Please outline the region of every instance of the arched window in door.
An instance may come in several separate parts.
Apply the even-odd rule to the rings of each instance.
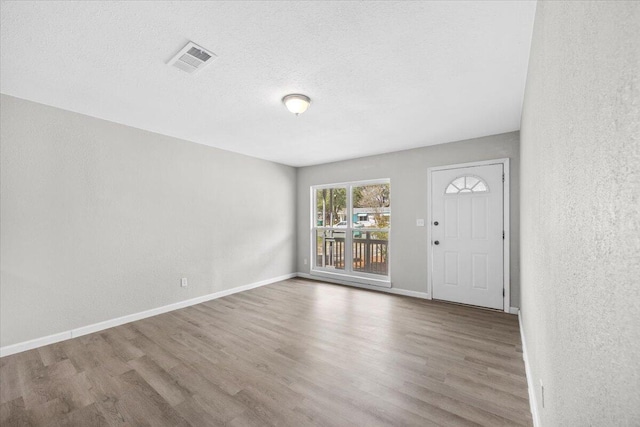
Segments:
[[[489,189],[485,181],[478,177],[469,175],[461,176],[456,178],[446,187],[445,194],[479,193],[484,192],[488,192]]]

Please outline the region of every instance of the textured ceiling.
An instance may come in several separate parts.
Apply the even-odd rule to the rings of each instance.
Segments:
[[[1,92],[10,95],[155,132],[295,166],[310,165],[505,132],[519,129],[535,2],[461,2],[133,2],[95,1],[79,2],[3,1],[1,8]],[[218,54],[218,59],[194,76],[164,65],[189,39]],[[313,104],[305,114],[295,118],[281,103],[282,96],[296,91],[310,96]]]

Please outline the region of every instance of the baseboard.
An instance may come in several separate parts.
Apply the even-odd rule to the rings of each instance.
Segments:
[[[517,307],[510,307],[509,312],[509,314],[518,315],[519,313],[519,308]]]
[[[0,347],[0,357],[11,355],[51,344],[73,338],[96,332],[117,326],[161,314],[237,293],[263,286],[273,283],[292,278],[297,277],[297,272],[285,275],[213,293],[148,310],[77,328],[63,332],[7,346]]]
[[[72,331],[69,330],[64,332],[50,335],[11,345],[0,347],[0,357],[7,356],[18,353],[66,340],[72,338]]]
[[[540,427],[541,425],[537,409],[538,409],[535,388],[535,383],[533,379],[529,362],[522,320],[522,315],[520,310],[518,310],[518,315],[521,338],[522,343],[523,357],[527,382],[530,406],[534,427]]]
[[[368,285],[352,282],[343,281],[339,280],[316,276],[313,276],[307,273],[298,272],[297,276],[302,278],[324,282],[355,287],[364,289],[373,290],[394,294],[425,299],[431,299],[429,294],[422,292],[406,290],[402,289]]]

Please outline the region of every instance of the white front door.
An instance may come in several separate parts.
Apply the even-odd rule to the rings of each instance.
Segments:
[[[433,171],[431,177],[431,229],[433,298],[473,305],[499,309],[503,309],[504,268],[503,245],[503,164],[498,164]]]

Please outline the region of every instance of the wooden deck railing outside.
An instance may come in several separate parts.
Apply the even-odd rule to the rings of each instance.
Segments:
[[[353,259],[353,263],[352,267],[353,271],[384,275],[388,275],[388,240],[370,239],[371,232],[362,232],[362,237],[353,239],[353,246],[352,251]],[[324,238],[324,246],[321,253],[318,254],[317,265],[323,265],[323,255],[324,257],[324,266],[339,269],[345,269],[345,237]]]

